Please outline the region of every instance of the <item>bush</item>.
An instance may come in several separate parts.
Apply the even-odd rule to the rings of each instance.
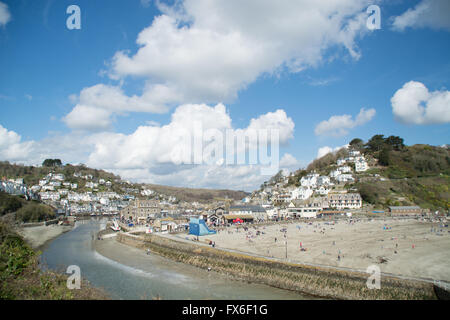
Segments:
[[[47,220],[52,219],[56,217],[56,215],[52,208],[41,204],[32,203],[18,210],[16,214],[16,220],[24,222],[38,222]]]
[[[22,203],[18,196],[12,196],[3,192],[0,192],[0,216],[11,212],[15,212],[16,211],[22,207]]]

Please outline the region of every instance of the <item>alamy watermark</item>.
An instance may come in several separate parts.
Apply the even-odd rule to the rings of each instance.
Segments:
[[[380,268],[376,265],[370,265],[366,270],[367,273],[371,274],[368,278],[366,282],[366,285],[368,289],[378,289],[378,291],[381,287],[381,272]]]
[[[367,20],[366,25],[369,30],[377,30],[381,29],[381,10],[379,6],[377,5],[372,5],[367,8],[366,12],[370,15]]]
[[[70,290],[76,289],[80,289],[81,287],[81,270],[79,266],[75,265],[69,265],[66,271],[67,274],[72,274],[68,277],[67,282],[67,288]]]
[[[77,29],[81,29],[81,10],[79,6],[77,5],[71,5],[67,7],[66,12],[66,13],[71,15],[66,19],[66,25],[69,30]]]

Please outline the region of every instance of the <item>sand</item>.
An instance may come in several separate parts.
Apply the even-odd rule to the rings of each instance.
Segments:
[[[450,237],[449,228],[442,227],[442,232],[432,232],[430,228],[438,228],[438,223],[425,222],[412,219],[399,219],[387,218],[382,220],[362,221],[351,223],[349,219],[343,219],[336,223],[320,221],[284,223],[264,227],[260,226],[256,229],[250,226],[247,233],[241,228],[238,232],[236,227],[231,227],[214,235],[210,235],[202,237],[216,242],[216,247],[230,249],[286,260],[286,240],[287,242],[287,261],[299,263],[347,268],[365,272],[368,266],[375,264],[380,267],[382,273],[398,275],[409,278],[450,281]],[[300,241],[306,250],[301,252]],[[279,230],[286,228],[286,236]],[[257,229],[262,233],[256,236]]]
[[[52,240],[57,237],[66,232],[70,231],[74,227],[70,226],[62,226],[53,224],[48,226],[37,226],[33,227],[21,228],[18,231],[32,247],[34,249],[38,249],[45,245],[48,241]]]

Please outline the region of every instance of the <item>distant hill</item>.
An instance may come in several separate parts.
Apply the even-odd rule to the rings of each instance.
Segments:
[[[78,184],[78,192],[90,190],[85,188],[86,180],[81,177],[75,177],[73,173],[78,172],[83,176],[92,175],[93,181],[97,181],[101,179],[112,182],[112,185],[110,189],[102,185],[98,186],[99,192],[109,190],[114,191],[120,194],[124,193],[123,188],[140,190],[144,187],[152,190],[157,193],[169,196],[174,196],[179,200],[191,202],[195,201],[204,203],[213,200],[222,200],[227,199],[240,200],[249,194],[243,191],[206,189],[198,189],[166,186],[151,184],[126,183],[118,176],[112,173],[101,170],[89,168],[83,165],[74,165],[68,164],[64,165],[44,166],[37,167],[12,164],[4,160],[0,164],[0,178],[24,178],[24,183],[30,186],[35,185],[50,172],[64,174],[68,182]],[[140,196],[139,192],[134,195]]]

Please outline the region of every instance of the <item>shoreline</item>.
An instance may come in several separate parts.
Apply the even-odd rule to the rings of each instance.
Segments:
[[[255,298],[264,300],[269,299],[280,300],[302,300],[323,299],[322,297],[314,296],[289,290],[282,289],[275,287],[266,288],[266,285],[244,279],[228,276],[214,270],[208,271],[204,269],[168,258],[154,253],[147,255],[145,250],[121,243],[110,237],[98,241],[97,236],[93,243],[92,247],[96,254],[115,263],[119,264],[126,268],[130,268],[139,273],[150,273],[154,272],[153,264],[157,264],[157,269],[164,269],[168,272],[180,272],[183,276],[193,279],[201,278],[208,279],[208,286],[210,291],[215,283],[233,283],[233,286],[244,287],[251,286],[261,288],[257,290],[265,290],[270,289],[272,296],[262,294],[263,298]]]
[[[75,226],[62,226],[53,224],[46,226],[45,225],[29,227],[18,227],[16,230],[25,240],[35,251],[41,251],[51,242],[63,234],[72,230]]]
[[[201,269],[211,268],[221,274],[233,279],[245,281],[256,284],[261,284],[289,291],[293,291],[303,295],[328,299],[392,299],[396,300],[403,299],[437,299],[432,284],[418,281],[400,279],[387,276],[382,278],[382,286],[380,290],[371,290],[366,287],[366,282],[368,277],[366,273],[342,271],[275,261],[257,257],[177,241],[153,235],[134,235],[121,233],[117,237],[117,241],[123,244],[140,249],[150,248],[151,252],[174,261],[194,266]]]

